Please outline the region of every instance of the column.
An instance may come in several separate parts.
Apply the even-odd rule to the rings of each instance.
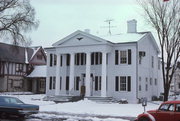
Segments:
[[[67,71],[67,67],[66,63],[67,55],[63,54],[62,57],[63,58],[62,61],[62,71],[61,69],[62,77],[62,93],[65,94],[66,94],[66,81]]]
[[[86,81],[85,79],[86,83],[85,81],[86,87],[86,94],[85,92],[86,95],[84,96],[88,96],[86,97],[90,96],[90,80],[91,82],[90,77],[90,52],[86,53]]]
[[[102,86],[101,91],[101,97],[106,97],[106,90],[107,92],[106,87],[106,74],[107,76],[106,71],[106,65],[107,67],[106,62],[106,54],[108,53],[104,52],[103,51],[102,58],[102,83],[101,88]]]
[[[48,72],[50,65],[50,53],[47,53],[47,58],[46,71],[46,94],[48,94],[49,88],[49,78],[50,78],[48,74]]]
[[[57,59],[56,72],[56,80],[55,91],[55,95],[59,95],[60,89],[60,54],[57,54]]]
[[[70,91],[69,95],[72,95],[72,93],[74,90],[74,64],[75,56],[74,58],[75,54],[73,53],[71,53],[70,56],[70,77],[69,90]]]

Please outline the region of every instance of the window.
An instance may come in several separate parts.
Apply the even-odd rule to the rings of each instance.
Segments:
[[[118,51],[120,50],[115,50],[115,65],[122,64],[129,64],[130,66],[132,59],[132,54],[131,49],[127,49],[129,50],[122,50]]]
[[[94,52],[96,53],[92,53],[91,56],[91,65],[98,65],[102,64],[102,53],[98,52]]]
[[[79,91],[77,90],[79,90],[79,86],[80,78],[78,75],[75,79],[75,83],[74,87],[75,85],[75,90]]]
[[[125,51],[120,51],[120,63],[122,64],[126,64],[127,62],[127,52]]]
[[[22,72],[23,70],[23,64],[16,64],[16,72]]]
[[[56,81],[56,77],[53,77],[53,89],[55,89]]]
[[[162,111],[167,111],[169,106],[169,104],[162,104],[160,108],[158,109]]]
[[[152,85],[152,78],[150,78],[150,85]]]
[[[119,76],[121,77],[117,76],[115,78],[115,91],[131,91],[131,76],[126,76],[128,77],[124,76]]]
[[[148,84],[145,85],[145,90],[148,91]]]
[[[126,91],[126,77],[122,76],[121,78],[120,76],[120,91]]]
[[[54,54],[54,65],[58,64],[57,63],[57,55]]]
[[[152,68],[154,68],[154,56],[150,57],[152,58]]]
[[[66,80],[66,90],[69,90],[69,77],[67,75]]]
[[[101,76],[95,76],[95,91],[101,90]]]
[[[76,54],[75,55],[75,65],[85,65],[86,63],[86,54],[84,53],[78,53]]]
[[[141,85],[141,77],[139,77],[139,91],[141,91],[142,90]]]
[[[163,104],[159,109],[159,110],[164,111],[174,111],[174,107],[175,109],[174,104]]]
[[[157,79],[153,80],[156,82],[154,82],[156,86],[157,84]]]
[[[45,81],[40,80],[39,82],[40,84],[39,83],[39,88],[43,89],[44,87],[45,89]]]
[[[180,104],[176,104],[176,112],[180,112]]]
[[[180,90],[180,83],[178,83],[178,86]]]

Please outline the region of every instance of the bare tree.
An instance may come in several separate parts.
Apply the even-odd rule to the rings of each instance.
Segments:
[[[177,62],[180,56],[180,0],[170,0],[165,2],[165,0],[138,0],[145,13],[145,17],[146,19],[152,26],[156,31],[157,33],[160,45],[161,52],[162,66],[162,70],[164,89],[164,101],[167,101],[168,99],[169,92],[170,88],[170,85],[172,81],[174,73],[177,67]]]
[[[33,7],[31,5],[29,0],[0,0],[0,34],[1,38],[3,37],[7,37],[11,39],[12,39],[14,44],[24,43],[26,39],[25,33],[28,32],[34,28],[34,29],[38,27],[39,23],[35,18],[35,11]]]

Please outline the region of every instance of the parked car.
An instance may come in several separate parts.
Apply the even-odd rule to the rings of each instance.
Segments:
[[[169,101],[162,103],[159,108],[160,109],[155,110],[151,110],[139,115],[135,121],[180,121],[180,101]]]
[[[39,107],[38,105],[26,104],[24,103],[20,100],[18,98],[6,96],[0,96],[0,117],[3,118],[7,118],[9,116],[13,115],[21,117],[23,117],[27,115],[35,114],[39,112]]]

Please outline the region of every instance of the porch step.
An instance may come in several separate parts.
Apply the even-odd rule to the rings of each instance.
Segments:
[[[82,99],[82,97],[78,96],[46,96],[46,97],[42,99],[45,101],[54,101],[55,103],[59,103],[70,102],[74,102],[78,101]]]
[[[114,98],[110,97],[86,97],[87,99],[93,101],[98,102],[111,103],[117,102]]]

